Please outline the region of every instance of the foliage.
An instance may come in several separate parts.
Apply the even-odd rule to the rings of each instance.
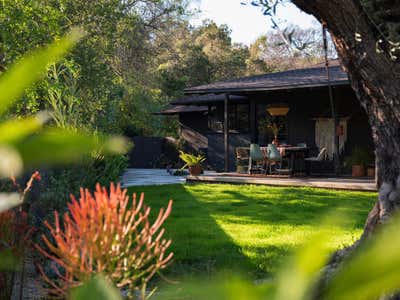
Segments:
[[[345,158],[345,163],[344,161],[345,166],[349,166],[350,167],[354,165],[367,165],[373,163],[373,156],[370,152],[363,148],[357,147],[356,147],[349,156]]]
[[[174,211],[165,224],[166,230],[174,243],[170,246],[175,258],[166,275],[173,279],[198,275],[209,276],[225,270],[230,274],[243,274],[252,279],[261,279],[270,278],[277,273],[279,265],[284,261],[287,254],[297,248],[310,236],[318,230],[321,218],[333,210],[351,214],[351,219],[342,227],[329,227],[330,234],[333,238],[328,245],[330,249],[335,250],[352,244],[362,233],[364,221],[376,198],[376,193],[327,190],[308,188],[272,187],[256,185],[200,184],[193,185],[177,185],[134,187],[129,188],[129,192],[145,191],[147,203],[155,210],[166,204],[159,198],[166,194],[174,199]]]
[[[100,275],[96,275],[83,285],[76,288],[71,291],[69,299],[74,300],[118,300],[122,299],[119,291],[110,284],[104,276]]]
[[[273,117],[269,115],[267,115],[266,118],[262,119],[260,119],[258,124],[260,132],[270,131],[273,135],[276,139],[281,129],[283,129],[284,125],[282,123],[279,118]]]
[[[359,1],[360,8],[362,8],[363,12],[372,26],[376,40],[375,44],[376,52],[380,54],[386,54],[392,61],[398,61],[400,53],[400,36],[399,32],[400,28],[400,24],[398,20],[398,13],[395,7],[395,3],[391,1],[378,2],[371,0],[363,0]],[[273,25],[273,29],[276,29],[279,33],[285,45],[289,50],[294,49],[301,50],[305,48],[306,44],[300,44],[300,48],[297,43],[293,43],[292,37],[295,32],[287,29],[289,28],[281,29],[276,17],[276,14],[278,7],[283,5],[287,0],[252,0],[240,2],[244,5],[251,5],[259,8],[264,15],[269,17]],[[357,43],[363,43],[363,36],[358,32],[358,28],[354,28],[354,38]]]
[[[93,196],[88,190],[81,189],[80,199],[76,200],[72,195],[72,201],[68,204],[69,212],[65,214],[61,226],[59,216],[55,211],[55,225],[50,225],[46,220],[45,224],[50,231],[51,240],[43,234],[42,238],[48,250],[44,250],[41,246],[36,247],[41,253],[56,263],[55,271],[58,277],[55,281],[51,279],[41,270],[44,279],[50,286],[50,291],[57,295],[65,295],[70,288],[78,286],[90,278],[93,274],[102,273],[119,288],[127,288],[132,292],[136,289],[141,290],[147,283],[159,270],[164,269],[172,258],[172,253],[168,254],[166,252],[171,243],[162,237],[165,231],[161,227],[171,212],[172,201],[169,201],[167,209],[161,209],[154,223],[149,223],[150,207],[145,206],[143,193],[138,202],[134,193],[132,203],[126,194],[128,190],[121,190],[120,186],[115,187],[112,183],[109,192],[98,184]]]
[[[181,160],[185,162],[185,165],[181,168],[183,169],[187,167],[195,166],[199,165],[207,159],[202,155],[200,154],[196,155],[193,155],[188,153],[182,152],[184,151],[179,151],[180,155],[179,156]]]
[[[19,207],[18,211],[8,211],[14,206],[20,206],[23,202],[26,195],[35,179],[40,179],[40,175],[36,171],[28,182],[26,188],[21,189],[17,183],[16,176],[20,175],[24,168],[33,167],[45,163],[68,163],[83,155],[96,151],[100,153],[116,153],[124,151],[125,141],[118,137],[94,136],[74,130],[48,127],[43,126],[48,118],[46,113],[42,113],[32,116],[7,119],[6,115],[10,109],[31,85],[46,73],[47,65],[55,62],[63,57],[77,42],[82,36],[82,32],[74,28],[70,33],[44,48],[38,49],[23,57],[0,76],[0,112],[2,119],[0,126],[0,152],[2,157],[0,161],[0,178],[11,177],[19,192],[10,194],[0,193],[0,217],[2,224],[0,234],[2,242],[1,248],[5,247],[7,251],[13,249],[12,253],[8,253],[7,257],[19,251],[23,252],[26,248],[21,245],[26,242],[31,232],[28,222],[28,213]],[[12,288],[14,280],[7,281]],[[8,274],[3,278],[8,278]]]
[[[3,177],[19,175],[24,167],[33,167],[45,161],[49,163],[66,163],[84,154],[90,153],[96,149],[106,153],[123,151],[125,142],[121,139],[116,137],[111,139],[101,136],[86,135],[68,129],[52,128],[42,128],[48,117],[43,113],[36,116],[9,120],[0,123],[0,149],[3,158],[0,162],[0,173]],[[4,115],[14,102],[23,94],[24,90],[41,77],[46,71],[46,67],[49,62],[53,62],[61,58],[83,35],[80,31],[74,30],[67,36],[57,41],[44,49],[37,50],[24,57],[0,77],[0,88],[3,92],[0,96],[0,112]]]

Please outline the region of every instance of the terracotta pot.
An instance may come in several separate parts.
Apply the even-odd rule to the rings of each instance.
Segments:
[[[196,165],[192,166],[189,166],[189,171],[190,175],[195,176],[197,176],[201,174],[203,170],[202,166],[200,165]]]
[[[375,178],[375,168],[373,167],[368,167],[367,170],[367,176],[370,177]]]
[[[248,170],[249,166],[247,165],[238,165],[236,168],[236,172],[238,173],[247,174],[248,172]]]
[[[365,169],[363,165],[353,165],[352,168],[352,177],[363,177],[365,174]]]

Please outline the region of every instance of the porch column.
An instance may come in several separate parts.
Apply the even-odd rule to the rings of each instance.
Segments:
[[[256,121],[256,104],[254,99],[250,100],[249,120],[250,124],[250,139],[251,143],[258,143],[258,139]]]
[[[327,30],[326,25],[324,22],[322,26],[323,42],[324,50],[325,64],[326,72],[328,83],[328,90],[330,103],[331,113],[334,124],[333,134],[334,140],[334,171],[337,176],[340,170],[339,151],[339,137],[336,131],[339,124],[339,120],[336,111],[334,99],[333,90],[331,83],[331,79],[329,65],[327,50],[328,43],[327,38]]]
[[[224,171],[227,172],[229,171],[229,132],[228,115],[228,111],[229,93],[225,94],[224,105],[224,162],[225,160],[224,167]]]

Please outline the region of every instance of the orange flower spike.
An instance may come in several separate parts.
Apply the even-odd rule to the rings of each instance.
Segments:
[[[172,202],[170,201],[166,210],[161,210],[153,224],[149,224],[150,208],[144,205],[144,196],[142,192],[139,201],[134,193],[130,202],[126,189],[122,190],[120,185],[111,184],[109,192],[98,184],[93,195],[87,190],[81,189],[79,199],[71,198],[71,202],[68,206],[69,211],[64,218],[63,226],[64,230],[60,227],[58,214],[55,220],[54,228],[47,224],[54,241],[53,245],[44,236],[43,240],[49,251],[43,254],[52,259],[60,266],[64,266],[64,273],[59,275],[57,280],[50,284],[55,295],[59,295],[69,287],[77,285],[93,273],[102,272],[119,287],[127,287],[132,290],[138,288],[153,276],[159,270],[163,269],[172,258],[173,254],[166,255],[167,249],[172,242],[163,239],[164,231],[161,227],[165,220],[170,215]]]

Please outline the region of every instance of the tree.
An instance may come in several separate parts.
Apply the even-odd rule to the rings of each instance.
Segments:
[[[372,235],[380,225],[385,223],[397,212],[400,205],[400,59],[400,13],[398,0],[317,0],[313,1],[303,0],[291,0],[294,4],[304,11],[315,16],[321,23],[326,25],[330,33],[342,65],[348,73],[351,84],[361,105],[365,110],[372,130],[378,174],[379,194],[378,200],[367,218],[361,241]],[[260,5],[264,6],[264,13],[267,15],[273,12],[274,8],[281,0],[273,1],[260,1]]]
[[[314,1],[292,0],[296,5],[306,12],[314,15],[317,19],[326,24],[331,35],[342,64],[348,73],[353,88],[362,106],[366,111],[373,134],[380,186],[379,199],[368,217],[364,233],[364,237],[369,235],[380,224],[385,222],[400,206],[400,65],[397,56],[400,52],[398,47],[391,47],[392,43],[396,46],[400,39],[400,12],[398,8],[398,1],[394,0],[339,0],[335,1],[323,0]]]

